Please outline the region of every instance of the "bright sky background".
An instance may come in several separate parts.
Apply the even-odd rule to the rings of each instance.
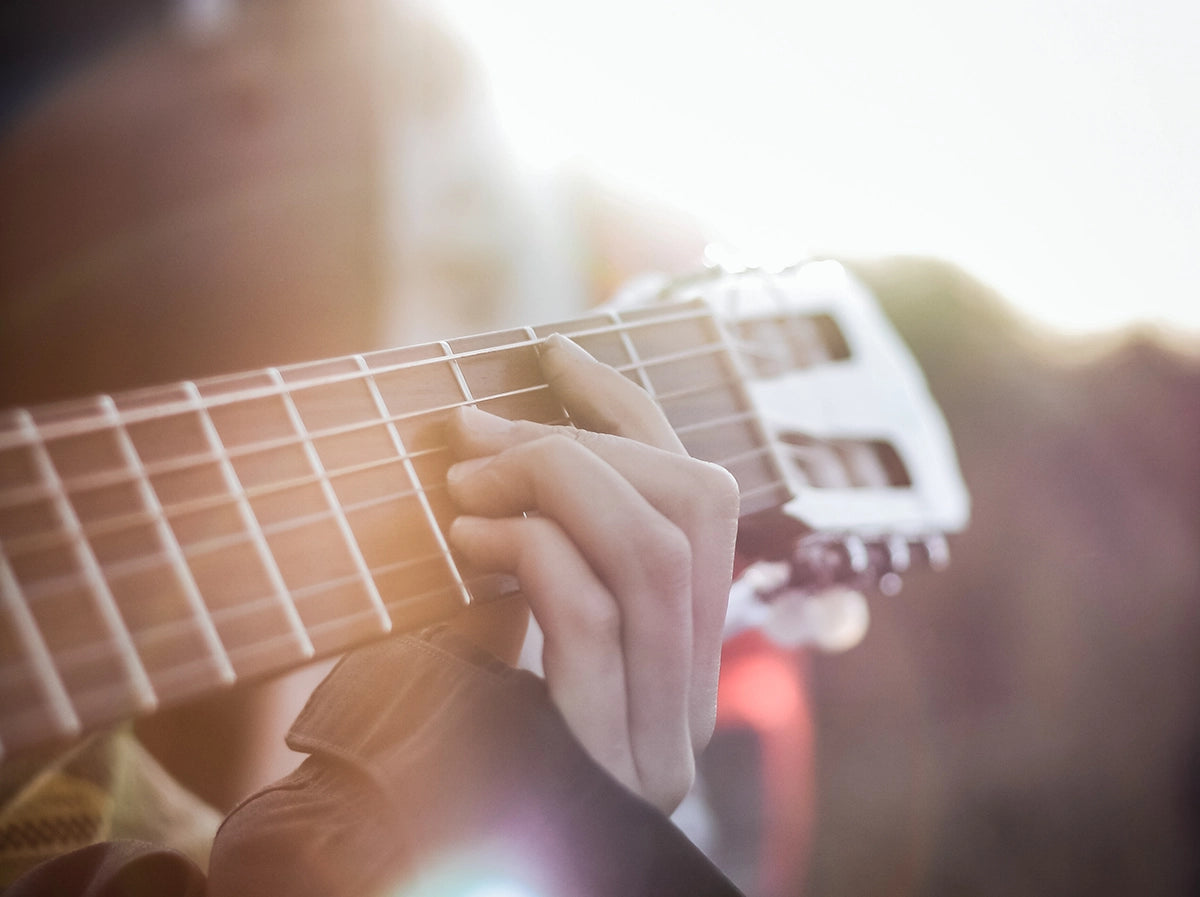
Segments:
[[[542,161],[573,157],[611,180],[695,212],[749,255],[794,257],[807,248],[852,253],[919,252],[953,260],[994,286],[1031,315],[1071,331],[1089,331],[1147,318],[1200,332],[1200,8],[1198,0],[833,0],[829,2],[614,0],[586,3],[554,0],[438,0],[460,24],[490,70],[501,112],[519,149]]]

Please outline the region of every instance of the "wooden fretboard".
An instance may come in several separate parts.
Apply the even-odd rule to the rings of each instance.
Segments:
[[[0,755],[170,705],[241,680],[277,672],[386,634],[443,618],[506,587],[500,578],[478,576],[454,560],[443,534],[455,514],[443,482],[451,460],[442,435],[447,413],[469,403],[505,417],[569,424],[539,372],[537,345],[549,333],[562,332],[651,392],[693,455],[728,467],[741,485],[744,514],[779,506],[790,497],[779,466],[718,325],[702,302],[687,302],[219,378],[0,413]]]

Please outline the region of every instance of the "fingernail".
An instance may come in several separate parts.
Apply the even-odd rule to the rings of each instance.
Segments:
[[[452,521],[447,531],[447,535],[452,543],[462,543],[470,539],[473,533],[477,532],[480,522],[478,518],[467,516],[459,516]]]
[[[456,463],[449,468],[446,475],[447,481],[451,483],[461,481],[487,465],[492,459],[489,457],[482,457],[467,460]]]
[[[574,357],[582,360],[595,361],[594,357],[575,342],[560,333],[553,333],[543,341],[543,346],[547,349],[558,349]]]
[[[483,411],[473,406],[461,406],[459,412],[461,420],[468,428],[481,435],[500,435],[508,432],[513,426],[512,422],[503,418]]]

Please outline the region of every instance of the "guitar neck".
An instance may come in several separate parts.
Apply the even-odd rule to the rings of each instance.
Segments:
[[[651,392],[692,455],[727,466],[740,483],[744,514],[779,506],[790,497],[781,470],[717,322],[703,302],[692,302],[598,314],[577,320],[272,369],[0,414],[0,755],[172,705],[241,680],[268,675],[386,634],[426,625],[511,588],[502,578],[478,575],[452,557],[443,533],[455,514],[443,481],[451,459],[443,437],[445,418],[455,407],[469,403],[501,416],[561,424],[571,423],[540,375],[536,346],[549,333],[562,332]]]

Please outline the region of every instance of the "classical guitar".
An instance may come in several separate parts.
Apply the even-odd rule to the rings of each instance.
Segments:
[[[446,414],[465,402],[508,417],[570,425],[538,373],[537,344],[550,333],[562,332],[651,392],[692,455],[725,465],[739,482],[745,533],[766,533],[785,576],[738,591],[729,615],[734,629],[781,595],[889,583],[911,564],[944,562],[944,534],[964,526],[969,506],[947,430],[915,364],[860,284],[834,262],[817,262],[778,272],[711,272],[675,282],[643,282],[610,306],[580,319],[0,413],[0,750],[8,755],[350,648],[359,643],[441,619],[513,588],[504,577],[480,576],[456,561],[442,533],[454,514],[443,481],[450,459],[441,437]]]

